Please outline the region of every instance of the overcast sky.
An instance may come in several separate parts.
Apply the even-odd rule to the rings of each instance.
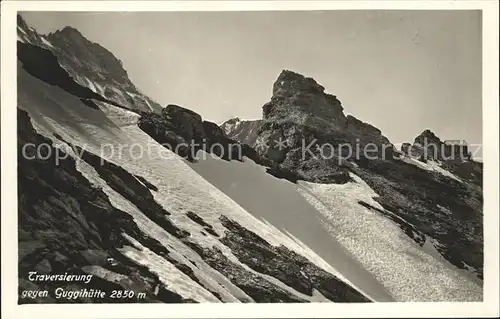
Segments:
[[[139,89],[162,105],[177,104],[198,112],[205,118],[219,123],[234,116],[244,119],[256,119],[261,117],[262,107],[271,97],[273,84],[282,69],[289,69],[311,77],[340,99],[346,112],[376,126],[394,143],[410,141],[426,128],[430,129],[443,139],[463,138],[470,143],[482,143],[481,74],[481,13],[477,11],[292,11],[288,12],[162,12],[99,13],[35,12],[21,14],[39,33],[47,33],[68,25],[75,27],[87,38],[104,46],[122,60],[131,79]]]

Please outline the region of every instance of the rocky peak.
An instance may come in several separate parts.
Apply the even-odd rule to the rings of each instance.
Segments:
[[[31,29],[22,17],[22,16],[18,14],[17,17],[17,27],[18,41],[26,43],[38,44],[42,44],[43,47],[43,43],[41,39],[36,33],[33,29]]]
[[[442,143],[441,139],[434,134],[430,129],[426,129],[419,135],[415,138],[414,143],[415,144],[425,145],[432,144],[440,145]]]
[[[334,96],[324,92],[324,87],[319,84],[313,79],[288,70],[283,70],[278,77],[273,86],[273,94],[270,101],[263,106],[263,119],[281,122],[292,122],[297,124],[315,128],[326,131],[344,129],[346,125],[346,119],[340,101]]]
[[[417,157],[423,161],[430,160],[439,160],[443,161],[456,160],[467,160],[470,158],[467,143],[462,140],[442,140],[433,132],[430,129],[426,129],[414,139],[413,146],[409,143],[404,143],[402,147],[402,152],[410,156]]]
[[[79,30],[70,26],[65,26],[64,28],[60,30],[56,30],[55,32],[49,34],[48,36],[51,37],[63,36],[72,37],[77,37],[84,38],[84,37]]]
[[[320,94],[324,92],[324,87],[317,83],[313,78],[307,77],[295,72],[288,70],[283,70],[279,75],[273,86],[273,95],[277,95],[284,91],[290,92],[291,93],[297,91],[315,92]]]
[[[101,45],[89,40],[78,30],[70,26],[65,27],[47,35],[41,35],[27,25],[22,16],[18,15],[17,20],[18,42],[29,44],[45,49],[51,52],[57,60],[57,64],[64,68],[67,72],[79,85],[87,88],[108,100],[134,111],[160,113],[162,108],[159,104],[139,91],[129,78],[127,72],[124,68],[122,61]]]
[[[227,124],[235,124],[241,121],[239,118],[240,117],[235,117],[233,118],[232,118],[224,122],[222,125]]]
[[[263,106],[263,120],[255,144],[260,153],[285,168],[298,173],[301,179],[316,182],[345,182],[349,180],[349,176],[342,164],[344,156],[341,145],[351,145],[353,149],[359,149],[370,143],[378,145],[377,152],[385,158],[392,159],[393,146],[379,129],[352,116],[346,116],[343,111],[343,107],[336,96],[325,92],[325,88],[313,79],[289,70],[283,70],[278,77],[273,86],[273,94],[270,101]],[[309,153],[302,152],[306,145],[313,145],[314,156]],[[328,148],[328,154],[322,151]]]
[[[241,121],[238,117],[234,117],[222,123],[220,127],[225,133],[229,135],[230,133],[234,131],[241,122]]]
[[[241,143],[254,147],[256,142],[257,134],[259,131],[263,120],[242,120],[236,117],[222,123],[221,126],[222,129],[228,137]]]
[[[178,118],[176,117],[192,118],[193,120],[198,122],[202,120],[202,116],[197,113],[191,110],[177,105],[172,104],[168,104],[162,111],[162,114],[168,118]]]
[[[29,28],[27,24],[24,19],[23,19],[21,15],[17,14],[17,26],[25,31],[29,29]]]
[[[67,26],[62,29],[48,35],[47,38],[51,43],[63,49],[66,54],[79,60],[82,61],[80,71],[89,76],[96,71],[107,74],[123,84],[131,85],[126,71],[123,67],[123,63],[105,48],[97,43],[92,42],[82,35],[80,31],[70,26]]]

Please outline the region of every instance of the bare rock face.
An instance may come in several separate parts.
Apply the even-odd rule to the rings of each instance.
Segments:
[[[362,151],[367,144],[373,144],[370,156],[392,159],[393,147],[389,140],[375,127],[352,116],[345,116],[341,103],[336,96],[326,93],[324,88],[313,79],[285,69],[278,77],[273,87],[273,95],[270,101],[263,106],[263,117],[255,144],[256,148],[260,154],[286,168],[299,174],[300,178],[308,181],[324,183],[335,182],[345,182],[349,180],[347,170],[352,160],[368,156]]]
[[[204,121],[199,114],[191,110],[175,105],[170,104],[164,108],[161,114],[147,113],[143,113],[138,123],[139,127],[159,143],[176,154],[190,161],[195,161],[197,152],[201,150],[214,154],[225,160],[236,160],[241,161],[244,156],[250,158],[256,162],[261,163],[260,156],[249,146],[242,145],[238,142],[227,137],[223,130],[216,124],[209,121]]]
[[[160,114],[148,113],[143,113],[138,123],[139,127],[164,147],[189,160],[193,160],[198,150],[202,149],[202,143],[206,137],[203,121],[200,115],[193,111],[176,105],[171,104],[164,108]]]
[[[346,118],[343,112],[343,108],[339,100],[333,95],[324,92],[324,87],[318,84],[314,79],[305,77],[292,71],[285,70],[281,72],[273,86],[273,95],[270,102],[263,106],[263,119],[277,122],[286,121],[291,121],[297,124],[316,128],[322,130],[342,130],[346,128]]]
[[[47,37],[50,42],[62,49],[70,56],[79,57],[85,57],[85,63],[81,62],[75,70],[82,74],[88,74],[91,80],[98,80],[104,77],[108,79],[112,78],[115,81],[126,87],[134,88],[128,77],[127,71],[123,67],[123,63],[110,52],[99,44],[89,41],[76,29],[66,25],[62,30],[58,30],[53,33],[50,33]],[[97,74],[89,72],[91,67],[98,68],[102,77]]]
[[[162,110],[162,116],[176,127],[177,132],[187,141],[189,142],[193,140],[196,141],[201,141],[205,137],[205,133],[202,121],[202,117],[195,112],[185,108],[175,105],[168,105],[165,109]]]
[[[410,156],[411,154],[411,152],[412,144],[408,143],[403,143],[401,147],[401,152],[405,155]]]
[[[57,58],[51,51],[35,45],[17,41],[17,55],[20,66],[31,75],[51,85],[59,87],[67,92],[80,98],[85,105],[95,109],[99,109],[93,100],[99,101],[114,105],[122,108],[124,107],[107,99],[88,88],[77,83],[65,69],[61,67]]]
[[[378,145],[391,145],[390,141],[386,137],[382,135],[382,133],[379,129],[368,123],[362,121],[353,116],[349,115],[347,117],[347,128],[348,132],[354,135],[358,138],[366,143],[372,143]]]

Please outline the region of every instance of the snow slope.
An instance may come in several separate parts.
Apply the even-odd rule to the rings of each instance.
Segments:
[[[443,300],[476,301],[482,299],[482,289],[478,282],[464,276],[462,272],[442,258],[417,245],[404,234],[398,226],[388,219],[361,206],[357,201],[363,201],[375,207],[381,207],[373,198],[378,195],[356,176],[352,176],[356,182],[343,185],[300,182],[296,185],[284,180],[277,179],[264,172],[262,168],[248,159],[244,162],[228,162],[208,157],[191,165],[194,169],[245,208],[250,213],[263,219],[281,229],[312,249],[337,270],[350,282],[379,301],[393,300],[400,301],[434,301]]]
[[[172,212],[171,219],[176,226],[189,231],[191,240],[203,247],[217,247],[229,260],[256,275],[266,279],[299,298],[310,300],[324,300],[316,291],[313,296],[306,296],[276,279],[259,273],[251,269],[236,258],[229,248],[213,237],[202,235],[198,224],[186,217],[186,211],[193,211],[211,225],[215,232],[222,234],[226,230],[217,217],[225,215],[274,245],[284,245],[309,259],[331,273],[336,273],[333,268],[309,248],[297,242],[274,226],[269,225],[255,217],[197,173],[182,159],[162,147],[141,130],[134,124],[137,118],[133,113],[118,108],[100,105],[102,109],[98,110],[87,107],[77,98],[57,87],[51,86],[28,74],[20,67],[18,73],[19,78],[18,105],[29,113],[35,128],[39,133],[53,140],[56,145],[65,149],[76,158],[77,168],[91,183],[102,188],[114,206],[124,211],[132,216],[141,230],[152,238],[158,239],[170,252],[170,256],[178,262],[190,268],[204,287],[191,279],[163,258],[139,244],[130,234],[124,234],[131,244],[122,250],[123,254],[137,263],[148,267],[152,272],[156,273],[168,288],[185,298],[203,302],[217,302],[218,300],[206,287],[215,292],[226,302],[236,302],[240,300],[252,301],[252,298],[203,261],[201,257],[182,242],[168,233],[148,218],[132,203],[112,189],[97,173],[93,167],[78,158],[78,154],[71,150],[68,145],[55,138],[53,133],[57,133],[63,140],[89,151],[117,164],[133,174],[140,175],[158,187],[158,191],[153,193],[156,201],[168,211]]]
[[[342,185],[332,184],[317,184],[305,182],[300,182],[301,188],[301,194],[327,218],[327,225],[329,232],[353,254],[357,257],[366,269],[372,273],[381,282],[398,301],[482,301],[482,288],[477,281],[463,275],[463,273],[428,249],[422,248],[404,234],[396,224],[377,213],[364,208],[357,202],[362,201],[380,209],[384,209],[372,198],[378,196],[365,182],[356,175],[352,174],[354,181]]]
[[[309,203],[299,194],[297,186],[285,180],[275,178],[265,172],[264,168],[247,159],[243,163],[235,161],[228,162],[209,156],[199,156],[201,160],[191,165],[191,167],[225,193],[254,216],[291,235],[298,244],[308,247],[321,256],[322,260],[342,274],[343,277],[377,301],[389,301],[394,300],[382,285],[353,258],[334,237],[330,235],[324,226],[325,218]]]

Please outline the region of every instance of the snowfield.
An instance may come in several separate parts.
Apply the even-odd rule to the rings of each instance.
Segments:
[[[357,176],[352,174],[354,181],[341,185],[300,182],[302,189],[301,194],[327,218],[327,226],[330,233],[356,257],[389,291],[397,301],[482,301],[482,287],[475,281],[464,276],[461,272],[446,261],[420,247],[402,232],[398,226],[388,219],[358,204],[359,201],[363,201],[377,208],[384,210],[373,198],[377,195],[366,183]]]
[[[406,156],[404,156],[401,160],[405,162],[416,166],[424,170],[437,172],[438,173],[456,180],[460,182],[462,182],[462,180],[457,176],[441,167],[440,164],[435,161],[431,160],[428,160],[426,164],[414,158]]]

